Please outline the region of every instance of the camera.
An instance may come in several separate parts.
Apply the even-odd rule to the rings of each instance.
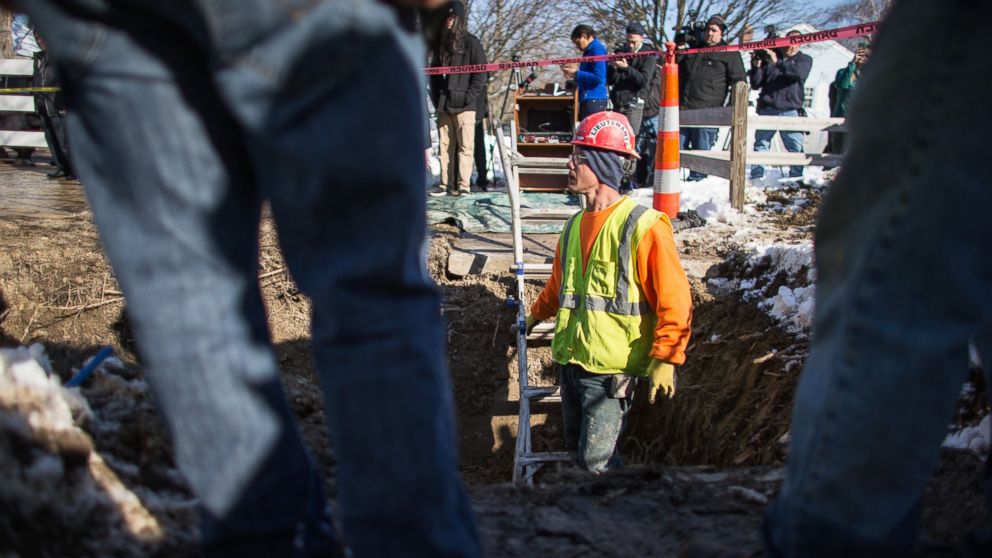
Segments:
[[[684,45],[690,48],[696,48],[705,44],[705,36],[706,22],[698,20],[699,10],[691,9],[687,11],[687,22],[684,26],[673,28],[676,32],[674,39],[675,43],[680,46]]]
[[[769,52],[764,49],[754,51],[753,58],[760,61],[765,64],[771,64],[771,58]],[[766,36],[764,40],[771,40],[780,37],[774,25],[769,25],[765,27]],[[775,54],[780,54],[777,50]]]

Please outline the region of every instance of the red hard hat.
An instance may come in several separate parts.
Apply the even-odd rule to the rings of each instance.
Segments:
[[[605,111],[589,115],[581,121],[571,144],[590,148],[611,151],[627,157],[640,159],[635,148],[635,138],[627,118],[623,114],[609,111]]]

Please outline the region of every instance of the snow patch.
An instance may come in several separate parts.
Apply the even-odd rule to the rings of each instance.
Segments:
[[[942,447],[954,449],[971,451],[983,457],[987,457],[992,439],[992,415],[986,415],[978,425],[965,427],[948,435],[942,443]]]

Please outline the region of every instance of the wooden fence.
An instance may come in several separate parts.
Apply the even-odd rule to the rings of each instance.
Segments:
[[[22,131],[0,130],[0,146],[7,147],[21,147],[48,148],[43,131]],[[7,88],[10,81],[7,77],[27,77],[27,83],[33,74],[33,59],[0,59],[0,88]],[[0,94],[0,113],[36,113],[34,94]]]
[[[748,85],[744,82],[739,82],[735,85],[733,106],[708,109],[680,110],[680,126],[691,127],[731,127],[731,147],[729,151],[681,150],[681,165],[692,170],[725,178],[730,180],[730,203],[736,209],[743,210],[747,165],[752,164],[790,166],[795,165],[833,166],[840,164],[841,156],[832,154],[755,151],[746,149],[750,130],[802,131],[807,132],[834,132],[845,131],[843,118],[817,118],[747,115]]]

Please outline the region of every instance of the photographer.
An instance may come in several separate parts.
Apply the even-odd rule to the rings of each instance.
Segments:
[[[610,97],[615,111],[625,114],[635,135],[639,132],[643,111],[649,95],[649,87],[656,63],[655,56],[616,60],[607,67],[607,82],[611,87]],[[615,50],[619,53],[627,52],[635,53],[645,49],[644,37],[646,33],[640,22],[630,22],[626,28],[626,41]]]
[[[748,74],[751,88],[760,91],[756,112],[760,115],[785,116],[799,116],[803,109],[805,96],[804,85],[812,67],[812,57],[800,52],[800,45],[789,45],[778,52],[771,50],[756,51],[751,62],[752,67]],[[782,140],[787,152],[803,152],[803,131],[781,131]],[[756,130],[754,151],[767,151],[770,147],[771,139],[777,131],[771,130]],[[750,176],[753,180],[764,177],[764,168],[760,165],[753,165]],[[789,177],[802,177],[804,167],[797,165],[790,168]],[[794,30],[786,34],[787,37],[802,34]]]
[[[745,80],[746,74],[740,54],[733,52],[708,52],[704,53],[678,56],[680,95],[680,108],[685,109],[696,109],[720,107],[725,106],[735,83]],[[695,32],[696,24],[691,22],[683,34],[686,46],[712,47],[728,44],[722,39],[727,27],[724,20],[720,15],[714,15],[707,20],[705,27]],[[715,142],[718,132],[718,128],[694,128],[686,127],[680,129],[681,149],[710,150]],[[707,175],[692,170],[686,180],[691,181],[703,180]]]

